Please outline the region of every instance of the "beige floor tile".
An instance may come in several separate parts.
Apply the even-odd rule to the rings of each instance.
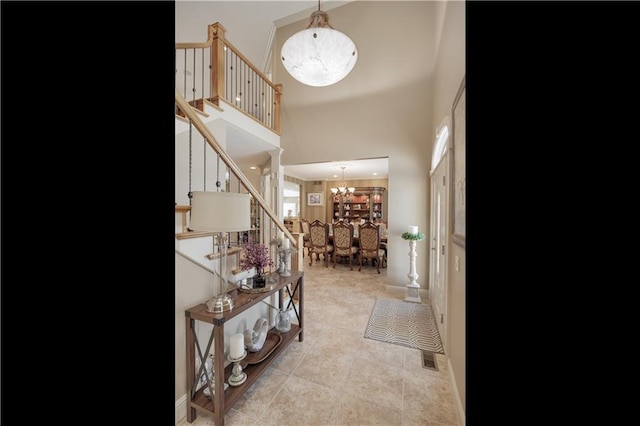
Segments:
[[[305,350],[303,346],[307,339],[305,338],[303,342],[293,341],[280,355],[271,365],[270,368],[288,376],[294,371],[305,355]]]
[[[263,374],[238,400],[234,405],[233,408],[248,416],[255,418],[259,418],[267,407],[271,404],[275,396],[283,386],[289,376],[269,367]]]
[[[453,425],[457,424],[456,410],[449,382],[444,378],[434,376],[425,369],[424,373],[419,375],[417,371],[404,370],[404,388],[403,411],[403,419],[408,422],[418,423],[427,421],[432,422],[436,422],[443,425]]]
[[[368,364],[366,363],[391,365],[400,369],[404,368],[405,358],[404,348],[401,346],[378,341],[366,338],[363,337],[360,346],[360,350],[358,354],[359,363],[362,365]]]
[[[314,346],[314,352],[324,352],[342,354],[349,354],[359,351],[359,344],[363,335],[363,331],[359,331],[333,326],[335,327],[326,328],[320,332],[321,334],[319,339]]]
[[[292,375],[287,381],[260,420],[260,425],[324,425],[329,424],[333,411],[339,400],[337,392],[326,386]]]
[[[328,349],[328,351],[320,351],[313,353],[307,353],[292,374],[293,377],[301,378],[331,388],[338,388],[342,386],[349,372],[355,366],[355,354],[338,354]]]
[[[257,419],[252,418],[232,408],[226,413],[224,421],[226,426],[248,426],[259,425]],[[214,418],[210,415],[202,413],[198,413],[196,420],[192,423],[188,423],[185,418],[176,426],[215,426]]]
[[[225,426],[249,426],[260,425],[259,419],[249,416],[233,408],[231,408],[225,416]]]
[[[335,426],[366,426],[371,425],[400,426],[402,423],[402,410],[395,409],[391,409],[356,395],[349,394],[345,394],[341,399],[334,412],[331,420],[330,425]]]
[[[357,397],[389,409],[402,412],[403,396],[403,369],[397,366],[375,363],[366,363],[355,366],[349,373],[342,389],[344,393],[352,397]]]
[[[404,298],[386,291],[386,269],[382,268],[380,274],[371,266],[363,267],[362,272],[350,271],[347,265],[325,268],[321,262],[310,267],[305,257],[304,321],[305,325],[303,342],[294,341],[225,415],[225,426],[294,426],[347,425],[458,426],[448,369],[446,355],[436,354],[438,371],[423,368],[421,350],[363,338],[366,327],[377,298]],[[194,426],[213,426],[213,417],[198,413]],[[184,417],[178,426],[190,426]]]

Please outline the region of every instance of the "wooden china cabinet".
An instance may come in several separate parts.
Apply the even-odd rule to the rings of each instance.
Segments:
[[[354,220],[363,219],[372,221],[376,220],[387,220],[384,216],[384,197],[386,188],[382,187],[357,187],[353,193],[345,195],[336,194],[332,195],[333,207],[333,221],[341,219]]]

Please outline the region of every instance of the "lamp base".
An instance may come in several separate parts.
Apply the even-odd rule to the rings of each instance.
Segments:
[[[233,299],[229,295],[225,293],[214,297],[206,302],[206,310],[211,313],[220,313],[232,310],[234,306]]]

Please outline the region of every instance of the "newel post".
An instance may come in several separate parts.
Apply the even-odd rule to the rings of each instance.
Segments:
[[[219,100],[220,96],[224,99],[225,94],[224,90],[225,84],[225,59],[224,50],[226,29],[219,23],[217,22],[208,26],[208,39],[212,41],[211,50],[211,58],[210,63],[212,68],[211,73],[211,88],[210,101],[219,107]]]
[[[282,84],[280,83],[274,85],[275,89],[274,106],[274,121],[273,125],[274,127],[274,131],[279,134],[281,131],[281,104],[282,88]]]

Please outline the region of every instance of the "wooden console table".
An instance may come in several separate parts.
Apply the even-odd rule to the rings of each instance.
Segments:
[[[262,293],[244,293],[233,290],[229,294],[234,300],[234,308],[230,311],[217,314],[207,312],[205,303],[200,304],[186,310],[186,359],[188,400],[187,405],[187,420],[190,424],[197,418],[197,410],[213,415],[216,426],[224,426],[224,415],[261,375],[267,368],[297,336],[299,341],[303,341],[303,291],[304,271],[291,271],[291,276],[283,277],[276,273],[270,275],[278,281],[270,291]],[[288,292],[289,299],[287,308],[292,306],[299,324],[291,324],[291,330],[286,333],[280,333],[282,340],[272,353],[260,363],[243,366],[243,370],[247,377],[245,382],[238,386],[229,386],[225,392],[224,385],[231,374],[232,363],[224,368],[224,323],[240,314],[275,293],[279,292],[279,308],[283,309],[283,295]],[[213,341],[213,363],[214,375],[213,398],[208,398],[203,392],[207,385],[196,391],[202,373]],[[195,331],[195,321],[201,321],[214,325],[203,353]],[[198,372],[195,367],[196,351],[201,362]],[[298,299],[298,309],[294,303],[294,296]],[[217,372],[224,371],[223,375]]]

